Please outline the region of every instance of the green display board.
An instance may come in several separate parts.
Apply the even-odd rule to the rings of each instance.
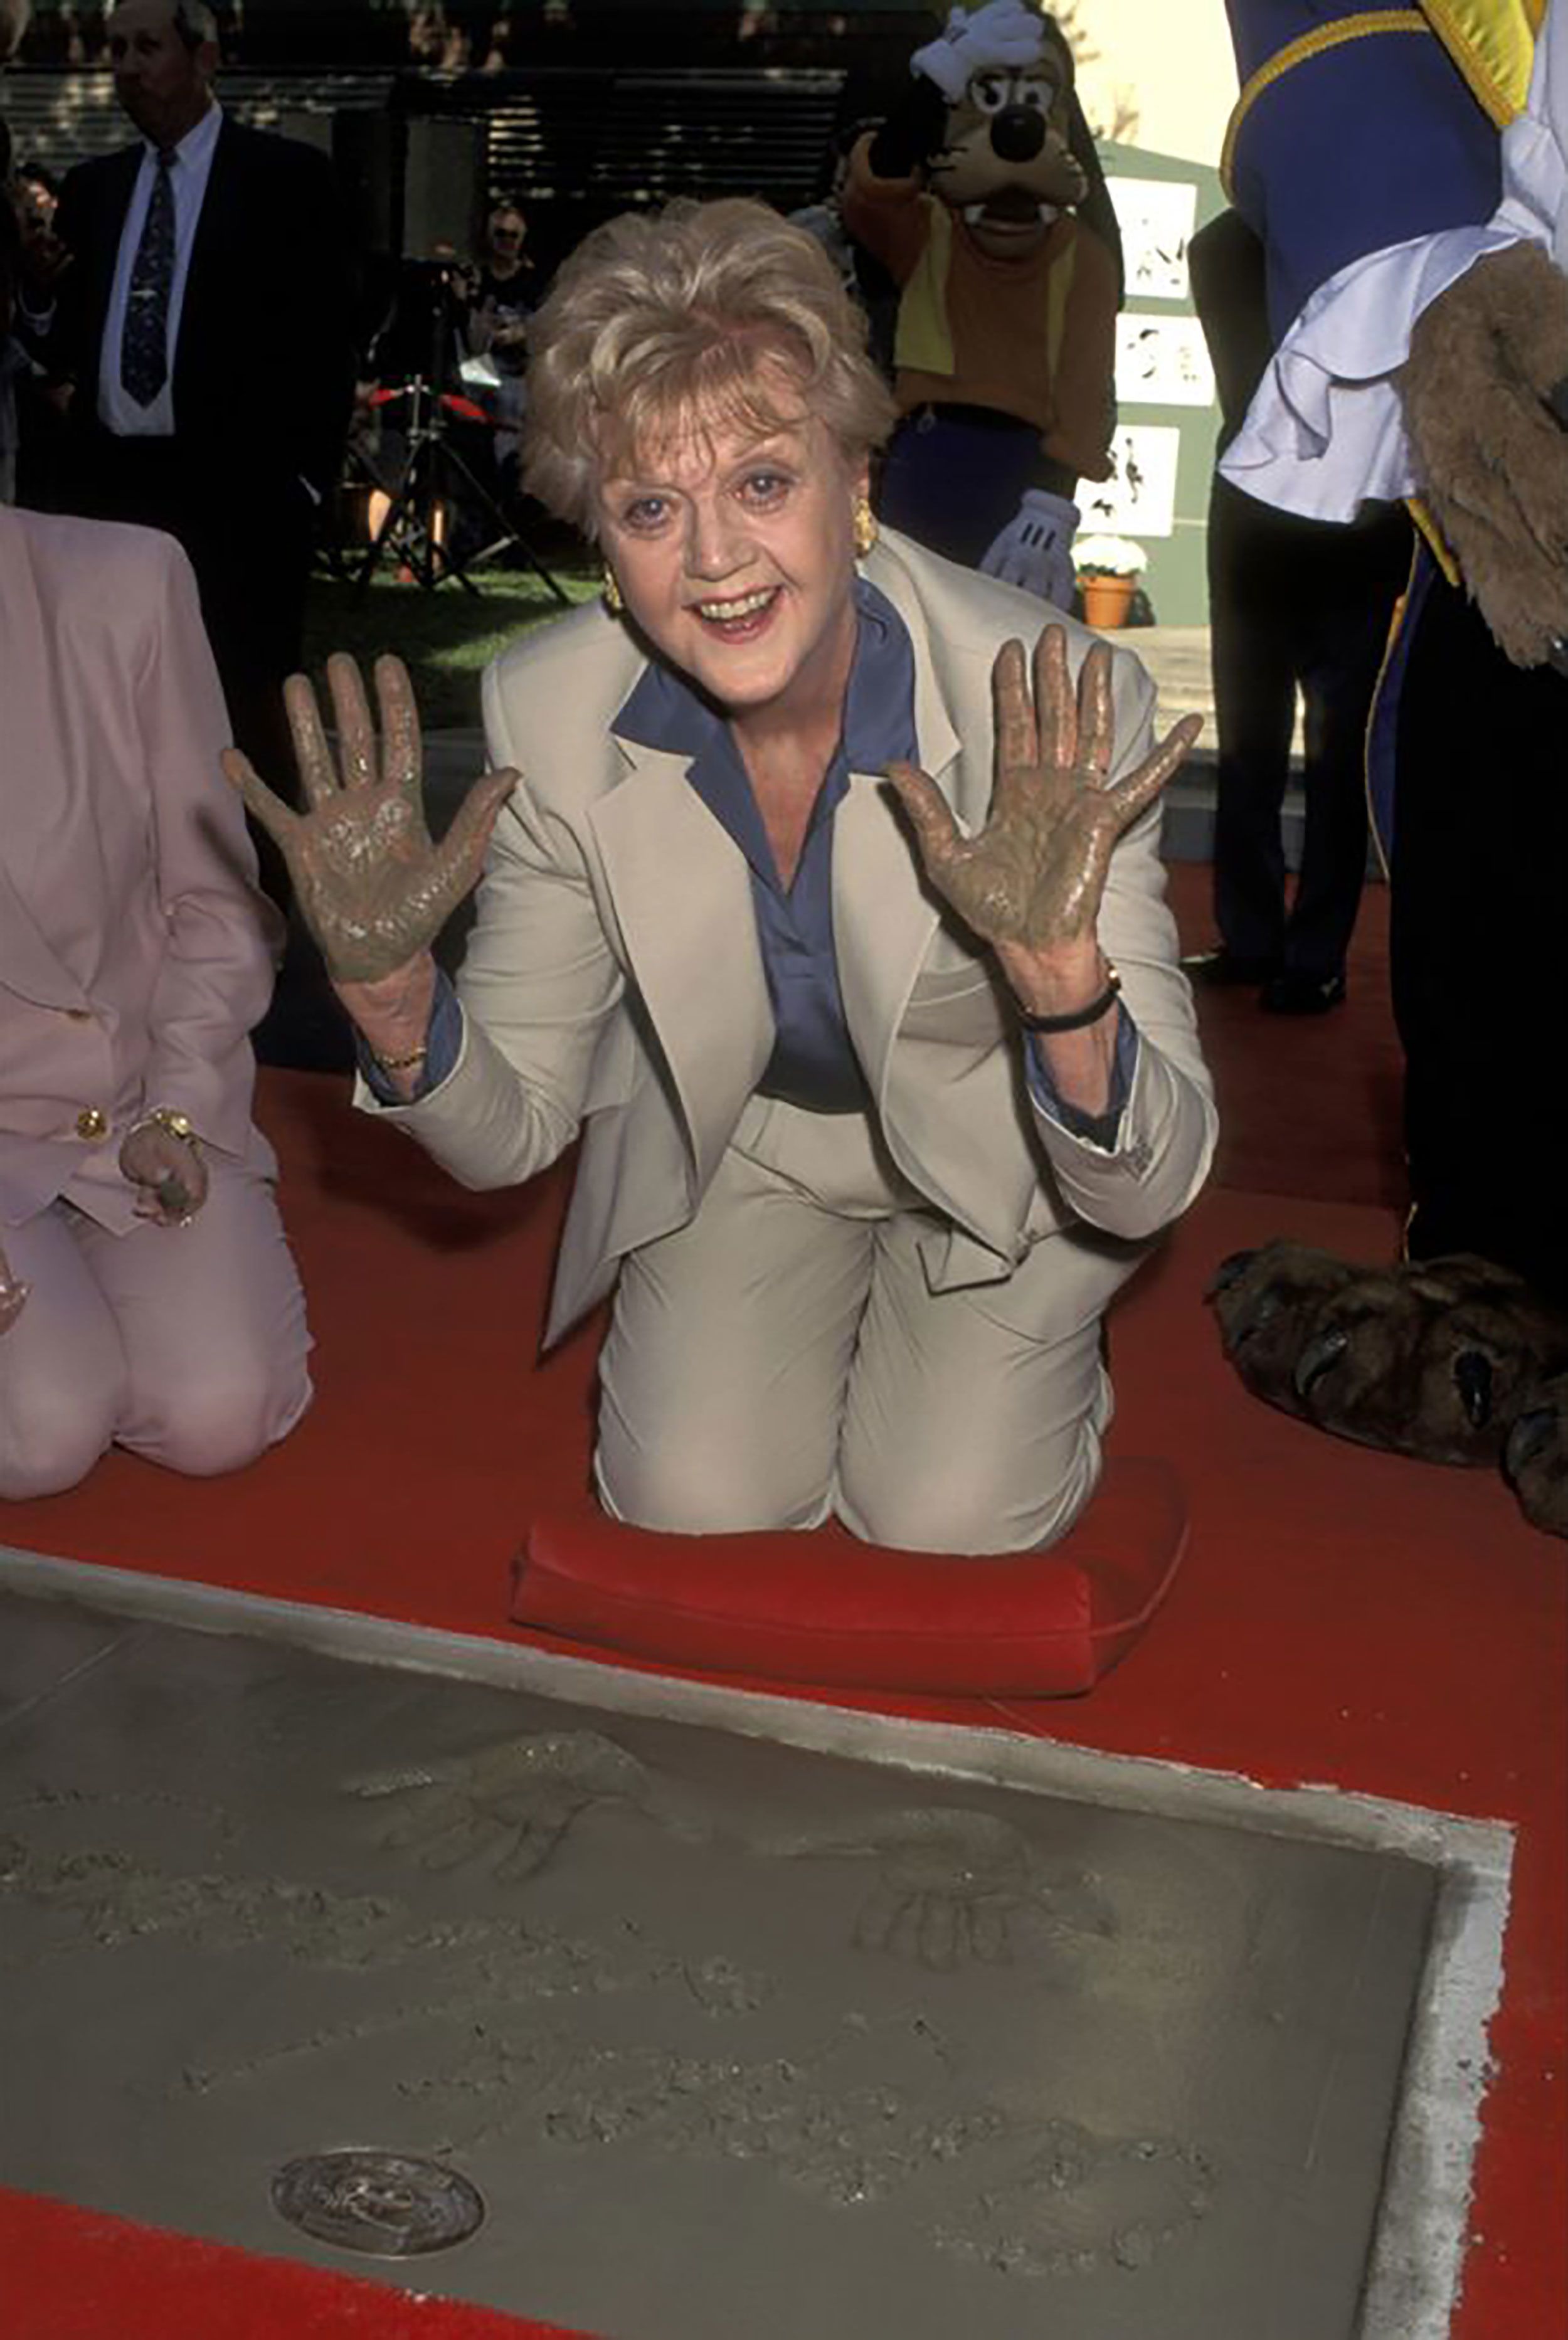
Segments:
[[[1080,481],[1080,546],[1090,535],[1109,533],[1136,542],[1148,556],[1140,580],[1156,623],[1190,626],[1207,622],[1205,549],[1207,502],[1219,422],[1212,375],[1191,295],[1186,253],[1191,235],[1226,205],[1217,171],[1208,165],[1108,142],[1099,149],[1123,233],[1127,287],[1118,325],[1116,476],[1104,490]]]

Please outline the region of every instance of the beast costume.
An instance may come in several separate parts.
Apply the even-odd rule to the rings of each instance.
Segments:
[[[1412,496],[1425,533],[1373,721],[1373,788],[1391,858],[1393,1001],[1406,1059],[1405,1125],[1413,1205],[1406,1239],[1414,1281],[1424,1261],[1462,1253],[1516,1272],[1537,1303],[1568,1309],[1568,1222],[1556,1150],[1538,1126],[1568,1013],[1564,912],[1568,907],[1568,580],[1563,558],[1568,480],[1568,21],[1561,0],[1443,0],[1345,14],[1305,0],[1229,0],[1243,87],[1226,150],[1232,194],[1265,242],[1280,349],[1223,468],[1244,491],[1297,512],[1343,521],[1368,497]],[[1563,1446],[1564,1398],[1547,1367],[1529,1462]],[[1365,1420],[1328,1425],[1428,1451]],[[1568,1532],[1561,1476],[1553,1522]]]

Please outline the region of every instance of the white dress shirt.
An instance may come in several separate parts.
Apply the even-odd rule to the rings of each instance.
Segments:
[[[1551,0],[1537,42],[1526,108],[1502,134],[1503,199],[1492,220],[1419,237],[1361,257],[1316,289],[1285,337],[1219,469],[1236,487],[1272,505],[1324,521],[1348,521],[1365,498],[1396,500],[1414,491],[1416,483],[1394,373],[1406,360],[1413,327],[1426,307],[1483,256],[1522,240],[1535,241],[1568,273],[1568,0]]]
[[[104,425],[118,436],[171,436],[175,427],[173,385],[174,356],[192,252],[223,117],[222,108],[215,101],[176,147],[170,168],[174,213],[174,256],[167,317],[167,377],[156,397],[144,408],[129,396],[120,382],[122,347],[134,267],[158,169],[158,149],[146,142],[123,228],[102,347],[97,411]]]

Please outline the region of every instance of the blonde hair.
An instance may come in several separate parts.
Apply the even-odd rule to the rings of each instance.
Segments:
[[[592,534],[594,486],[606,471],[665,449],[693,429],[754,428],[759,437],[799,420],[801,407],[824,423],[853,468],[887,437],[896,414],[892,395],[867,353],[866,321],[817,240],[758,201],[734,197],[703,203],[680,198],[654,214],[626,213],[592,231],[567,262],[529,328],[529,406],[523,442],[524,484],[549,510]]]

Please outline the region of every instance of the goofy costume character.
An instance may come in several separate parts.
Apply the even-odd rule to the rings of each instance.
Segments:
[[[878,496],[882,518],[931,549],[1070,607],[1077,479],[1106,480],[1114,418],[1115,319],[1120,298],[1119,237],[1091,135],[1074,92],[1072,53],[1055,22],[1021,0],[990,0],[972,15],[955,6],[944,35],[914,54],[908,98],[854,150],[842,207],[846,226],[901,286],[895,349],[895,391],[903,418],[888,452]]]

